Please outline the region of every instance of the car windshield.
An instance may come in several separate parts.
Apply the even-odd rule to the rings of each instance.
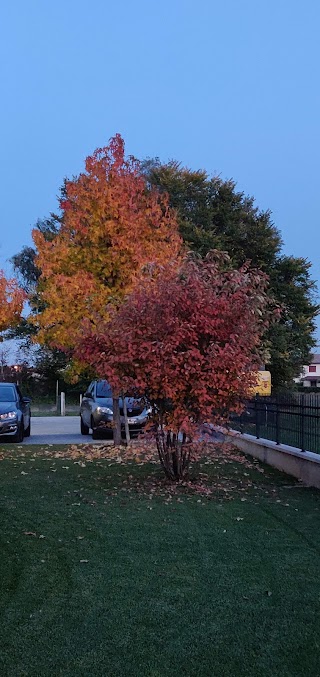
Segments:
[[[101,381],[97,383],[97,387],[96,396],[100,398],[112,398],[112,391],[110,386],[108,382],[106,381]]]
[[[15,394],[15,390],[13,387],[7,386],[0,386],[0,402],[14,402],[16,399]]]

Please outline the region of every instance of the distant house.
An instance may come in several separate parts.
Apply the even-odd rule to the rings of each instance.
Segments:
[[[299,378],[295,379],[296,382],[305,387],[320,387],[320,354],[313,354],[310,364],[303,367],[303,371]]]

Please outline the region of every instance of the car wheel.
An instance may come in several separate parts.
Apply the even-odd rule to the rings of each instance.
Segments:
[[[91,423],[92,435],[92,439],[99,439],[99,435],[100,431],[94,427],[94,424],[92,416],[91,418]]]
[[[80,422],[81,434],[84,435],[88,435],[89,433],[89,428],[83,421],[82,417],[80,415]]]
[[[11,440],[15,443],[20,443],[23,441],[24,433],[24,427],[23,420],[22,420],[14,436],[12,436]]]
[[[29,419],[29,424],[26,430],[24,431],[24,435],[25,437],[29,437],[31,433],[31,422]]]

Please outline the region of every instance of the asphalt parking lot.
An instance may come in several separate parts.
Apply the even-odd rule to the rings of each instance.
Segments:
[[[93,441],[91,435],[81,435],[80,430],[80,416],[49,416],[47,417],[31,417],[31,436],[24,439],[23,444],[29,445],[36,444],[79,444],[87,443],[94,444],[102,441]],[[103,440],[104,444],[107,441]]]
[[[100,444],[113,443],[110,438],[103,438],[100,440],[93,440],[91,435],[82,435],[80,432],[80,416],[56,416],[38,417],[34,416],[31,420],[31,436],[24,439],[22,444],[27,445],[39,444],[40,445],[55,444],[59,445],[64,444]],[[212,442],[219,442],[223,440],[223,435],[219,432],[217,432],[212,428],[211,432],[207,427],[203,431],[205,438]],[[4,438],[0,438],[0,443],[11,443],[10,437]]]

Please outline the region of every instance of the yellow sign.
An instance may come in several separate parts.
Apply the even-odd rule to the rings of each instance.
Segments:
[[[253,390],[254,393],[263,396],[271,396],[271,373],[268,371],[258,371],[257,374],[257,383]]]

